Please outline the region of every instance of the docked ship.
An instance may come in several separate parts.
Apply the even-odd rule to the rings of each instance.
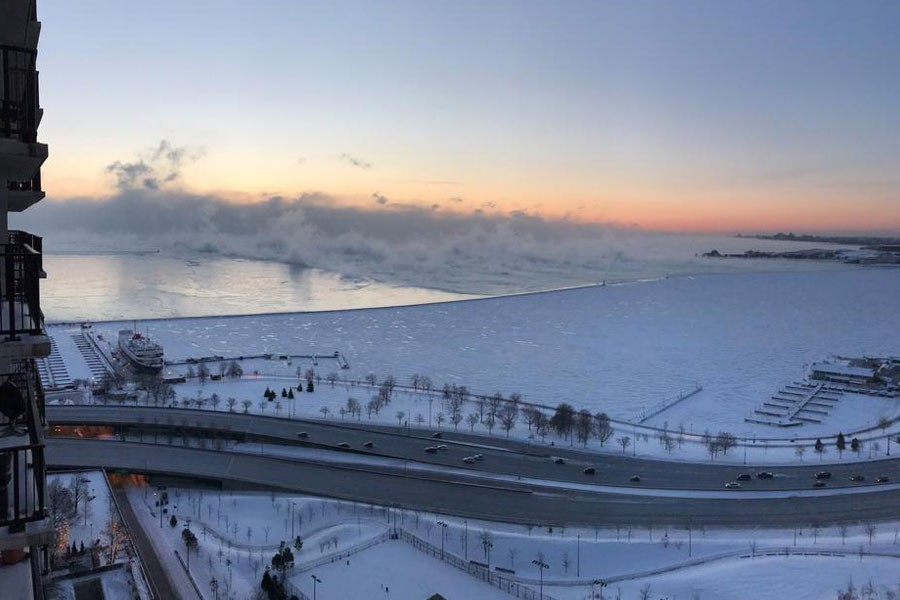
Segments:
[[[119,350],[136,368],[146,371],[157,372],[161,370],[164,365],[163,358],[163,348],[157,343],[142,334],[129,330],[119,330]]]

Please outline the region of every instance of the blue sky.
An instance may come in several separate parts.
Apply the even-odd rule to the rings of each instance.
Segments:
[[[43,26],[39,59],[44,120],[41,137],[52,146],[45,176],[52,196],[104,196],[114,192],[105,166],[130,159],[165,139],[201,158],[184,165],[178,185],[246,202],[274,193],[288,197],[315,191],[342,203],[386,209],[393,205],[437,206],[441,210],[524,212],[547,217],[681,230],[786,229],[899,229],[900,145],[900,4],[889,2],[411,2],[232,2],[137,2],[42,0],[38,7]]]

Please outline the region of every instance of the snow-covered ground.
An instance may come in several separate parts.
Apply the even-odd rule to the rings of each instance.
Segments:
[[[229,358],[262,354],[343,354],[351,368],[341,370],[334,359],[244,359],[244,379],[176,385],[176,399],[196,408],[228,410],[227,398],[235,398],[234,409],[273,415],[341,419],[340,409],[351,395],[364,405],[376,390],[361,383],[369,372],[407,384],[412,374],[427,375],[439,390],[445,382],[469,386],[476,393],[521,393],[528,402],[552,406],[564,401],[618,418],[617,433],[638,439],[626,451],[676,460],[709,460],[700,434],[727,430],[750,441],[716,461],[771,463],[822,460],[810,449],[813,439],[876,427],[879,417],[897,417],[900,407],[898,400],[846,394],[822,425],[780,430],[744,422],[744,417],[784,385],[803,378],[810,364],[832,355],[898,355],[900,279],[895,269],[857,269],[806,273],[763,273],[669,278],[655,281],[435,305],[337,312],[164,320],[136,323],[165,346],[168,360],[217,355]],[[199,589],[210,599],[212,578],[230,598],[248,598],[280,541],[291,542],[291,528],[305,540],[290,582],[309,595],[313,574],[323,580],[317,598],[378,597],[418,598],[439,590],[447,598],[494,598],[499,592],[401,541],[381,541],[396,516],[400,527],[436,547],[443,541],[447,552],[485,562],[484,531],[492,545],[490,565],[513,569],[536,589],[539,572],[531,560],[545,560],[546,591],[559,600],[588,598],[593,579],[617,579],[604,589],[604,598],[636,598],[650,584],[653,598],[799,599],[830,598],[852,578],[856,585],[895,586],[899,558],[871,556],[872,552],[898,554],[897,524],[877,523],[871,539],[865,526],[792,531],[572,530],[550,532],[403,512],[399,514],[323,500],[265,494],[225,494],[171,489],[180,524],[161,526],[151,498],[138,489],[130,495],[145,525],[167,549],[185,554],[180,530],[189,516],[201,546],[190,562]],[[447,413],[439,398],[398,389],[390,406],[372,421],[436,429],[438,412]],[[623,423],[700,384],[703,390],[650,420],[683,439],[669,455],[650,430]],[[263,389],[296,386],[297,371],[313,367],[323,378],[333,371],[343,380],[332,388],[324,378],[313,393],[297,392],[294,400],[262,401]],[[877,429],[859,434],[864,443],[862,453],[844,452],[841,461],[863,460],[886,452],[885,432]],[[741,556],[753,553],[761,551],[817,549],[845,556]],[[371,548],[308,570],[303,565],[370,542]],[[109,341],[132,322],[95,323],[93,328]],[[57,344],[66,362],[83,360],[70,344]],[[78,333],[79,327],[50,326],[53,337]],[[521,419],[510,435],[529,437]],[[840,457],[832,445],[823,458],[832,462]],[[612,439],[603,451],[621,452]],[[562,443],[552,436],[532,443]],[[674,569],[663,574],[646,574],[660,568]],[[84,368],[73,365],[69,373],[85,373]]]
[[[604,598],[638,598],[641,589],[650,584],[654,598],[725,598],[731,600],[819,599],[832,597],[852,579],[859,589],[871,580],[877,588],[896,586],[900,559],[900,523],[864,524],[845,528],[808,526],[792,530],[687,530],[682,528],[550,529],[471,521],[438,515],[281,494],[224,492],[168,488],[171,509],[179,518],[175,528],[166,521],[160,527],[151,489],[133,488],[129,496],[148,532],[156,538],[166,556],[186,555],[181,533],[189,517],[200,547],[191,554],[191,574],[204,597],[213,598],[210,581],[217,580],[220,598],[249,598],[282,541],[293,548],[292,535],[302,537],[302,550],[294,550],[295,566],[287,572],[289,583],[312,598],[313,575],[322,582],[316,586],[317,598],[426,598],[437,592],[448,598],[500,599],[512,597],[402,540],[389,540],[387,534],[395,526],[437,550],[443,545],[446,555],[509,570],[495,573],[521,588],[539,589],[540,571],[533,561],[543,561],[544,594],[560,600],[589,599],[594,581],[607,581]],[[184,573],[184,563],[175,564]]]

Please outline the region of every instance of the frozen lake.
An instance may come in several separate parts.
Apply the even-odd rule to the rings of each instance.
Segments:
[[[445,383],[465,384],[478,393],[520,393],[529,401],[553,406],[562,401],[627,420],[660,401],[702,384],[703,391],[663,416],[672,426],[727,426],[740,433],[744,416],[784,384],[804,377],[809,364],[832,355],[898,355],[900,272],[887,268],[851,268],[831,272],[755,273],[675,277],[649,282],[408,307],[310,313],[161,320],[136,324],[164,344],[167,360],[216,355],[343,353],[352,368],[339,376],[360,379],[372,371],[380,379],[390,373],[405,384],[413,373],[428,375],[438,388]],[[96,328],[113,339],[119,327],[132,327],[129,321],[96,324]],[[291,374],[294,367],[271,360],[271,370]]]

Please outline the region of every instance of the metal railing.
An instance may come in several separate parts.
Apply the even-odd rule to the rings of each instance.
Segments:
[[[42,520],[45,516],[44,503],[44,475],[45,471],[44,446],[36,444],[26,445],[0,449],[0,527],[10,525],[10,531],[23,531],[27,522]]]
[[[0,336],[4,336],[8,340],[17,340],[19,334],[37,335],[43,333],[43,314],[40,307],[39,281],[43,274],[41,248],[42,250],[42,238],[22,231],[10,231],[7,243],[0,247],[0,301],[2,301],[2,315],[0,315]]]
[[[0,101],[0,136],[16,139],[22,142],[31,143],[36,142],[38,118],[38,88],[36,66],[36,50],[8,45],[0,45],[0,75],[2,82]]]
[[[0,373],[0,385],[8,380],[19,390],[25,402],[25,408],[24,412],[11,418],[0,412],[0,431],[22,427],[26,427],[30,435],[29,442],[37,442],[36,428],[46,426],[46,418],[43,391],[38,373],[33,360],[10,360],[11,370],[6,373]]]
[[[500,572],[494,572],[480,564],[476,564],[471,561],[466,561],[450,553],[445,551],[403,529],[397,528],[398,536],[418,550],[445,562],[454,567],[465,572],[470,575],[517,598],[528,600],[556,600],[547,593],[541,594],[530,587]]]

